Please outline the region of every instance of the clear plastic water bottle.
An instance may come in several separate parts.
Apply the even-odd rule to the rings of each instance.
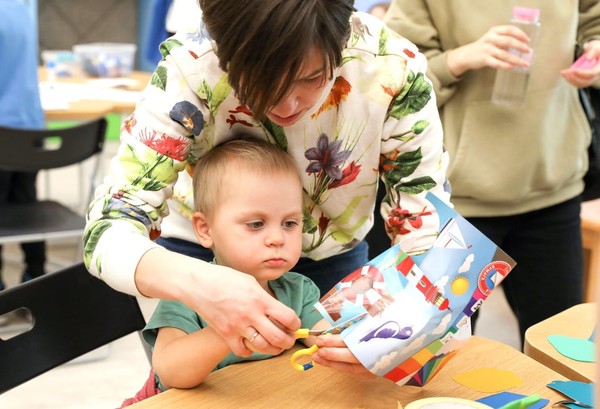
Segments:
[[[528,67],[515,67],[510,70],[497,70],[496,76],[492,93],[492,102],[500,104],[518,107],[522,106],[525,102],[525,98],[530,72]],[[515,49],[509,49],[510,52],[528,61],[530,65],[533,61],[534,54],[533,49],[538,32],[541,25],[540,20],[540,10],[534,8],[514,7],[512,13],[510,24],[517,26],[525,32],[530,39],[529,46],[531,52],[524,54]]]

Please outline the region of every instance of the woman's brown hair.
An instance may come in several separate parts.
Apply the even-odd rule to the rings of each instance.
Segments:
[[[205,26],[217,46],[216,52],[221,68],[228,73],[230,83],[241,102],[249,107],[257,118],[261,118],[288,93],[299,73],[311,47],[315,47],[322,52],[325,63],[323,69],[324,79],[332,77],[335,68],[341,65],[342,52],[350,34],[350,17],[354,9],[352,0],[199,0]]]

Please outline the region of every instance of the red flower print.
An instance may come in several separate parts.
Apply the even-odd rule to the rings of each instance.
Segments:
[[[360,172],[362,165],[357,165],[353,160],[348,166],[343,169],[342,174],[342,178],[338,180],[333,180],[328,186],[330,189],[339,187],[350,183],[355,180]]]
[[[329,225],[330,219],[321,214],[318,225],[319,231],[320,236],[324,236],[323,235],[326,230],[328,225]]]
[[[413,58],[415,57],[415,53],[408,49],[404,49],[403,51],[409,58]]]
[[[228,112],[231,114],[239,113],[243,113],[249,116],[251,116],[253,115],[249,108],[246,106],[241,105],[235,108],[237,109],[234,110],[229,110]]]
[[[398,95],[399,91],[398,87],[395,87],[395,88],[391,86],[381,85],[382,88],[384,92],[392,97],[396,97]]]
[[[230,129],[237,123],[249,127],[253,127],[253,126],[250,122],[243,120],[239,120],[232,114],[230,114],[230,116],[227,120],[226,118],[226,123],[230,124]]]
[[[181,161],[187,158],[190,148],[190,140],[183,137],[175,137],[165,134],[157,135],[156,132],[146,128],[139,135],[139,139],[141,142],[155,151],[168,157],[175,160]]]
[[[391,210],[391,213],[386,222],[386,231],[394,236],[399,234],[402,235],[412,232],[406,228],[405,224],[407,221],[415,229],[421,228],[423,224],[422,217],[433,214],[429,211],[425,211],[425,208],[417,214],[411,214],[408,210],[397,207]]]
[[[321,106],[318,111],[314,113],[311,117],[313,119],[319,116],[323,112],[335,107],[335,108],[339,107],[340,103],[346,99],[352,88],[351,84],[343,77],[339,76],[335,80],[334,84],[328,96]]]
[[[136,125],[137,121],[133,112],[123,123],[121,127],[121,131],[125,130],[130,134],[133,127]]]

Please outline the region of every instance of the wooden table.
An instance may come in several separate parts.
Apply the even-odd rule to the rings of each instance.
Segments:
[[[575,361],[559,353],[550,343],[547,338],[548,335],[562,335],[586,339],[590,337],[597,322],[596,317],[596,303],[587,303],[572,307],[529,328],[525,333],[524,353],[560,374],[572,380],[584,382],[595,382],[596,374],[596,367],[595,363]]]
[[[101,99],[103,100],[85,98],[85,93],[80,100],[69,102],[67,109],[45,109],[46,120],[87,120],[99,117],[104,116],[110,113],[127,114],[131,113],[135,108],[135,102],[129,101],[123,101],[118,99],[112,100]],[[139,91],[145,88],[149,81],[152,74],[147,72],[133,71],[127,79],[134,80],[122,89],[133,91]],[[80,84],[84,85],[95,79],[78,76],[67,78],[56,78],[58,84]],[[39,82],[43,82],[47,80],[47,75],[44,67],[40,67],[38,71]]]
[[[268,360],[233,365],[212,373],[202,385],[188,390],[172,389],[132,406],[136,409],[193,408],[364,408],[397,408],[399,403],[405,405],[415,400],[428,397],[458,397],[475,400],[492,394],[479,392],[461,385],[452,379],[455,374],[479,368],[495,368],[512,371],[523,380],[523,384],[509,391],[528,395],[536,393],[552,402],[562,399],[562,395],[544,386],[554,380],[566,380],[562,376],[507,345],[480,337],[473,337],[441,371],[436,377],[423,387],[399,386],[384,378],[369,379],[350,375],[323,367],[316,367],[306,372],[298,372],[291,368],[289,363],[290,351]]]
[[[583,246],[586,253],[586,265],[584,281],[585,285],[585,302],[591,302],[596,300],[596,289],[599,284],[598,277],[600,274],[600,199],[595,200],[582,203],[581,216],[581,225],[583,241]]]

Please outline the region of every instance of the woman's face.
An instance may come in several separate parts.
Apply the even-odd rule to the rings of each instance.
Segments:
[[[327,82],[327,78],[324,78],[325,67],[326,63],[321,52],[314,46],[309,53],[305,62],[299,73],[298,77],[293,82],[289,92],[268,112],[267,117],[273,122],[283,127],[292,125],[302,118],[305,113],[313,108],[321,96]]]

